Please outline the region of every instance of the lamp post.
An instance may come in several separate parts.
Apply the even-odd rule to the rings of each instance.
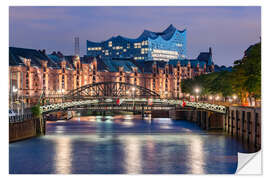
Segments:
[[[229,101],[230,104],[234,101],[229,97],[228,101]]]
[[[165,93],[165,98],[168,98],[168,92],[166,90],[165,92],[164,95]]]
[[[213,96],[211,95],[207,98],[209,99],[212,104],[213,102]]]
[[[59,95],[61,95],[62,97],[62,101],[63,103],[63,95],[65,91],[64,89],[59,90],[61,89],[58,90]]]
[[[15,96],[17,93],[18,89],[14,86],[12,88],[12,96],[11,94],[12,100],[12,109],[14,109],[13,105],[16,101],[16,96]],[[13,101],[14,101],[14,102],[13,103]]]
[[[187,100],[190,101],[190,94],[189,93],[185,95]]]
[[[197,103],[199,99],[199,95],[200,89],[199,88],[195,88],[194,90],[196,94],[196,95]]]
[[[236,103],[237,96],[235,95],[233,95],[233,102]]]
[[[133,109],[134,111],[135,104],[134,100],[135,96],[135,88],[133,86],[132,90],[133,94],[132,92],[133,96]]]
[[[219,101],[220,97],[217,95],[215,99],[217,101]]]

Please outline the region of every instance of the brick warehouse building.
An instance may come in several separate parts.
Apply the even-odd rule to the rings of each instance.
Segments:
[[[24,103],[30,104],[35,103],[43,92],[47,95],[54,94],[62,95],[73,89],[89,84],[97,82],[107,82],[112,81],[125,82],[145,87],[154,91],[161,95],[161,97],[174,98],[181,97],[181,80],[214,71],[214,65],[212,61],[212,53],[210,47],[209,52],[200,53],[196,59],[173,60],[165,61],[136,60],[132,59],[114,58],[103,58],[84,56],[85,57],[73,56],[63,56],[60,52],[47,55],[45,51],[21,48],[11,47],[9,49],[9,89],[11,102],[20,98]]]

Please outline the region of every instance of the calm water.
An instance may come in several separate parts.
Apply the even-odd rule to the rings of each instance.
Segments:
[[[129,174],[178,174],[187,173],[192,174],[223,173],[235,173],[237,166],[237,152],[245,152],[241,144],[234,139],[224,134],[213,132],[210,133],[202,130],[193,123],[182,121],[174,121],[164,118],[151,120],[147,118],[142,121],[138,116],[107,116],[106,118],[96,117],[87,117],[75,118],[69,121],[47,122],[47,136],[40,137],[18,142],[9,145],[9,165],[10,173],[15,174],[34,174],[53,173],[68,174],[72,173],[95,174],[120,174],[124,173]]]

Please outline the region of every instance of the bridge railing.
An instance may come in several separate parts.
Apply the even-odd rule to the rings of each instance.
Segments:
[[[108,98],[102,100],[98,99],[94,100],[85,100],[68,102],[53,104],[42,106],[41,107],[41,111],[43,112],[47,112],[57,110],[74,107],[77,106],[87,105],[103,103],[107,103],[111,105],[117,104],[116,103],[116,98]],[[224,106],[212,104],[196,102],[193,102],[185,101],[185,103],[187,107],[191,107],[199,109],[204,109],[221,113],[226,113],[227,108]],[[152,103],[154,104],[158,104],[177,105],[183,105],[184,101],[180,100],[164,99],[151,99]],[[148,103],[149,99],[143,98],[125,98],[127,99],[122,99],[123,102],[130,102],[146,104]]]

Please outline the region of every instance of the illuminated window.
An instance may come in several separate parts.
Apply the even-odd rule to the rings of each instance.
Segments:
[[[109,47],[112,47],[112,41],[109,41],[108,44]]]
[[[153,49],[153,51],[151,53],[153,60],[162,60],[169,61],[171,59],[176,59],[180,56],[179,55],[177,51],[164,50],[158,49]]]
[[[141,43],[134,43],[134,48],[141,48]]]
[[[126,49],[123,49],[123,52],[126,52]]]
[[[128,43],[127,46],[128,50],[130,47],[130,43]]]

